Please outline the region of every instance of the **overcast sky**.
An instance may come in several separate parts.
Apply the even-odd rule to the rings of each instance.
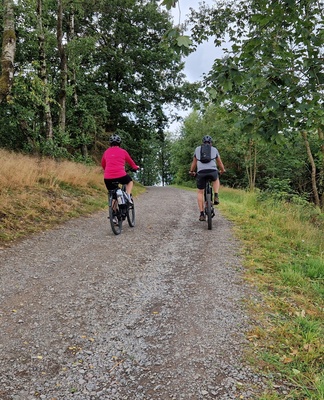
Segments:
[[[221,48],[216,48],[213,42],[213,38],[205,42],[198,46],[197,50],[184,59],[185,63],[185,68],[184,72],[191,83],[202,79],[204,73],[208,73],[211,69],[214,60],[219,57],[222,57],[222,52]],[[203,3],[203,1],[195,0],[179,0],[180,12],[177,4],[176,8],[172,8],[171,13],[174,19],[174,24],[179,25],[179,17],[182,24],[189,13],[190,8],[197,10],[199,9],[199,4]],[[172,123],[169,129],[173,134],[177,132],[182,123]],[[190,112],[190,110],[183,110],[178,113],[183,117],[187,116]],[[212,0],[204,0],[205,3],[212,6],[215,2]],[[190,35],[190,31],[186,34]]]
[[[212,66],[214,60],[220,53],[221,55],[221,50],[215,47],[211,38],[208,42],[205,42],[198,46],[197,50],[193,53],[188,56],[185,60],[185,74],[187,75],[187,79],[191,82],[203,79],[202,78],[203,73],[209,72]],[[179,0],[177,4],[176,8],[172,8],[171,13],[174,19],[174,24],[177,25],[179,24],[179,17],[180,19],[180,23],[183,23],[189,13],[190,8],[197,10],[199,9],[199,5],[203,1],[191,0]],[[204,2],[208,5],[213,5],[215,1],[211,0],[205,0]],[[190,35],[190,32],[187,33]]]

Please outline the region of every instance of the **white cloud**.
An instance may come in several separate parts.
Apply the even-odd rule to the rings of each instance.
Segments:
[[[175,24],[183,23],[183,22],[187,17],[190,12],[190,9],[198,10],[200,6],[200,5],[205,4],[211,6],[214,4],[214,1],[212,0],[196,1],[198,0],[178,0],[176,7],[171,9],[172,16],[174,17]]]
[[[218,57],[222,56],[222,53],[220,49],[216,48],[213,42],[212,38],[207,42],[203,43],[197,47],[196,51],[190,54],[185,61],[185,69],[184,71],[187,77],[190,82],[194,82],[203,79],[203,74],[207,74],[211,70],[214,60]]]
[[[203,79],[203,75],[208,73],[211,69],[214,61],[217,58],[222,57],[223,53],[221,48],[215,47],[212,37],[209,40],[204,42],[197,47],[196,51],[192,53],[185,59],[185,67],[184,72],[189,82],[195,82]],[[183,23],[190,12],[190,8],[197,10],[199,9],[199,5],[203,3],[196,0],[179,0],[178,4],[176,8],[172,8],[171,13],[175,25]],[[170,125],[169,130],[175,134],[183,123],[175,122]],[[186,117],[192,110],[183,110],[178,113],[181,117]],[[214,4],[214,0],[205,0],[204,4],[211,6]],[[190,31],[186,33],[190,36]]]
[[[189,81],[192,82],[202,79],[204,73],[208,73],[212,67],[214,59],[221,54],[220,50],[216,48],[211,37],[210,40],[204,42],[198,46],[195,52],[190,54],[185,60],[185,73]],[[171,13],[175,25],[183,23],[190,12],[190,8],[197,10],[203,2],[197,2],[197,0],[179,0],[176,7],[171,9]],[[210,6],[214,4],[213,0],[205,0],[204,3]],[[190,36],[190,31],[186,33]]]

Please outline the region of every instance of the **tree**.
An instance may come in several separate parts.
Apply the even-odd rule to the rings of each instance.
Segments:
[[[203,135],[210,135],[213,139],[213,143],[219,150],[226,169],[226,174],[222,175],[221,180],[222,184],[230,187],[268,190],[275,178],[279,188],[278,179],[290,187],[289,194],[297,194],[305,196],[309,191],[309,184],[307,164],[307,156],[303,148],[303,144],[298,135],[295,141],[283,137],[281,142],[277,144],[269,142],[255,132],[253,136],[251,132],[245,134],[241,129],[241,115],[239,111],[234,109],[230,110],[224,106],[212,104],[202,111],[194,111],[186,118],[179,138],[173,140],[171,148],[172,174],[175,183],[193,185],[194,181],[188,179],[188,169],[191,165],[193,150],[200,144]]]
[[[45,136],[47,140],[53,140],[53,124],[51,111],[50,100],[50,93],[48,84],[47,67],[46,60],[45,39],[45,35],[43,27],[42,2],[44,0],[37,0],[37,13],[38,27],[39,49],[39,75],[42,82],[43,92],[43,96],[45,119],[45,123],[46,129]]]
[[[57,45],[60,62],[59,68],[60,74],[60,87],[59,91],[58,102],[60,106],[59,113],[59,127],[62,132],[65,132],[66,122],[66,113],[67,81],[68,67],[67,62],[67,58],[65,45],[63,42],[63,0],[58,0],[57,21]]]
[[[141,140],[156,141],[161,134],[167,122],[165,107],[169,104],[179,105],[189,104],[190,99],[196,96],[196,88],[184,80],[182,56],[169,47],[163,37],[172,26],[169,14],[160,8],[156,2],[148,0],[102,0],[94,2],[83,0],[76,2],[65,0],[17,0],[16,21],[18,35],[15,84],[13,88],[13,101],[4,109],[0,109],[0,144],[16,149],[51,154],[56,157],[68,154],[75,159],[87,159],[88,153],[97,161],[108,143],[109,134],[118,129],[124,132],[123,143],[139,160],[142,155]],[[52,120],[52,134],[48,128],[51,114]],[[52,137],[51,143],[47,142]]]
[[[14,72],[14,65],[16,46],[16,38],[14,20],[14,4],[13,0],[3,0],[3,31],[2,44],[1,65],[0,88],[0,103],[7,99],[11,91],[13,82]]]
[[[158,5],[154,2],[138,1],[128,1],[128,8],[121,0],[116,0],[108,2],[103,2],[101,10],[102,18],[98,19],[97,29],[98,45],[94,54],[95,62],[99,67],[93,74],[90,89],[96,92],[107,109],[109,116],[105,124],[105,132],[111,132],[118,128],[130,133],[132,137],[137,136],[137,141],[144,140],[153,140],[160,130],[165,127],[167,120],[164,109],[166,104],[179,104],[184,103],[185,96],[189,96],[191,88],[184,84],[183,63],[180,56],[167,46],[161,39],[163,35],[171,26],[168,14],[160,11]],[[124,144],[129,145],[128,139]],[[100,141],[104,142],[104,137]]]
[[[205,79],[212,99],[218,103],[226,104],[229,110],[238,105],[241,115],[241,130],[254,136],[254,132],[270,141],[278,143],[296,139],[296,135],[306,135],[311,144],[307,150],[312,171],[311,173],[313,200],[317,206],[324,207],[324,192],[323,181],[324,167],[323,162],[324,156],[322,144],[323,132],[323,93],[324,75],[322,58],[324,41],[323,28],[323,3],[313,0],[304,0],[297,9],[295,2],[282,0],[270,3],[266,0],[252,1],[229,4],[219,2],[212,12],[205,9],[191,18],[199,18],[194,31],[198,41],[212,33],[219,39],[224,38],[224,32],[228,32],[233,46],[225,58],[216,60],[212,70]],[[228,14],[229,6],[233,15],[224,23],[224,16]],[[315,148],[315,152],[311,154],[311,148]]]

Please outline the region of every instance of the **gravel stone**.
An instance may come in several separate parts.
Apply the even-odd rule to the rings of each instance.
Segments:
[[[146,193],[136,198],[136,228],[130,228],[125,220],[122,234],[117,236],[112,233],[106,211],[73,220],[54,229],[31,237],[0,251],[1,268],[0,287],[0,400],[96,400],[143,400],[258,399],[266,386],[264,378],[253,371],[244,360],[244,351],[249,344],[244,335],[250,327],[249,316],[244,304],[248,300],[257,301],[258,296],[244,280],[240,244],[233,236],[231,223],[216,210],[212,231],[208,231],[206,222],[199,222],[195,192],[168,187],[148,187]]]

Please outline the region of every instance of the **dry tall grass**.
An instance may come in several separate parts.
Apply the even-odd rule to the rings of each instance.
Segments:
[[[32,187],[40,183],[46,183],[48,187],[55,187],[60,182],[77,186],[85,187],[90,185],[102,185],[102,173],[100,167],[91,167],[67,161],[58,162],[54,160],[34,157],[16,153],[9,152],[0,148],[0,191],[8,189],[22,189],[28,187]]]
[[[0,244],[7,244],[13,240],[44,229],[73,217],[92,212],[106,206],[107,200],[107,194],[103,179],[103,174],[101,168],[96,166],[87,166],[67,161],[59,162],[54,160],[29,156],[0,149]]]

